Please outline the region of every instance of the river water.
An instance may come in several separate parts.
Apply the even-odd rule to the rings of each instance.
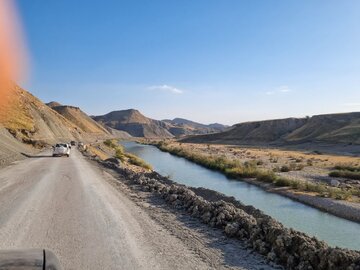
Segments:
[[[202,187],[218,191],[229,196],[233,196],[238,200],[247,205],[251,205],[259,209],[278,220],[286,226],[301,231],[325,241],[332,246],[337,246],[351,249],[360,250],[360,224],[337,217],[279,195],[267,192],[256,186],[237,180],[229,178],[218,172],[205,168],[185,159],[161,151],[155,147],[150,145],[143,145],[132,142],[121,142],[126,151],[134,154],[140,157],[153,166],[154,170],[165,176],[169,176],[173,181],[193,187]]]

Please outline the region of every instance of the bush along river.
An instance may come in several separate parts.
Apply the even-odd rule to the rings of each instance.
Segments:
[[[121,142],[126,151],[134,154],[140,157],[153,166],[154,170],[163,175],[168,176],[174,181],[178,183],[193,187],[202,187],[220,192],[228,196],[232,196],[241,202],[247,205],[252,205],[281,222],[287,227],[292,228],[323,240],[333,247],[337,246],[356,250],[360,250],[360,224],[340,218],[287,198],[273,193],[267,192],[256,186],[237,180],[229,178],[218,172],[203,167],[185,159],[161,151],[154,146],[148,145],[144,145],[133,142]]]

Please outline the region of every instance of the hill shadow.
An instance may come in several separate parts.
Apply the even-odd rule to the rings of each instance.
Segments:
[[[51,155],[30,155],[25,153],[21,153],[22,155],[28,158],[48,158],[53,156]]]

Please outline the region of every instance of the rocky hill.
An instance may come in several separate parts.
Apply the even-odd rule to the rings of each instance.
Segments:
[[[222,131],[227,127],[220,124],[205,125],[181,118],[176,118],[172,120],[156,120],[146,117],[137,110],[133,109],[128,110],[114,111],[102,116],[93,116],[93,119],[104,125],[108,126],[115,129],[124,131],[135,137],[156,138],[165,138],[178,137],[186,135],[203,134],[213,133]]]
[[[114,111],[102,116],[93,116],[93,119],[102,124],[110,127],[115,129],[124,131],[135,137],[156,138],[170,138],[174,136],[168,130],[168,124],[162,121],[155,120],[148,118],[143,115],[137,110],[130,109],[128,110]]]
[[[57,112],[75,125],[82,130],[79,130],[81,134],[91,135],[93,137],[100,138],[109,137],[107,136],[123,139],[130,139],[132,136],[126,132],[114,129],[105,125],[101,125],[89,116],[78,107],[67,105],[63,105],[57,102],[53,101],[45,104]]]
[[[56,102],[51,102],[46,105],[37,98],[17,85],[12,85],[10,89],[11,97],[6,107],[0,107],[0,166],[27,155],[36,152],[35,148],[39,148],[59,142],[64,142],[72,140],[89,142],[97,139],[106,138],[131,138],[129,134],[106,127],[102,126],[76,107],[70,106],[64,106]]]
[[[58,106],[62,106],[63,105],[55,101],[51,101],[51,102],[45,104],[51,108],[58,107]]]
[[[37,98],[18,86],[14,85],[12,90],[14,98],[10,106],[7,110],[7,117],[1,119],[0,126],[4,128],[20,141],[31,144],[52,143],[56,142],[60,140],[82,139],[83,137],[78,127],[56,112],[47,106]]]
[[[49,106],[54,110],[64,117],[79,128],[81,129],[79,133],[85,133],[102,136],[109,135],[109,131],[104,127],[95,121],[85,113],[78,107],[61,105],[53,105],[57,103],[52,102],[47,104]]]
[[[189,135],[204,134],[214,133],[224,131],[227,127],[227,126],[219,124],[213,124],[207,125],[181,118],[176,118],[172,120],[162,120],[170,125],[168,130],[175,136]]]
[[[181,140],[185,142],[206,143],[237,144],[248,144],[252,145],[261,144],[288,145],[311,143],[354,144],[360,144],[360,112],[344,113],[338,114],[318,115],[307,118],[292,118],[272,120],[249,122],[237,124],[227,131],[214,134],[191,136]]]
[[[317,115],[312,117],[307,120],[306,124],[301,127],[290,134],[286,137],[286,141],[291,142],[299,142],[318,141],[334,143],[345,143],[360,144],[360,112],[355,112],[351,113],[332,114],[324,115]]]

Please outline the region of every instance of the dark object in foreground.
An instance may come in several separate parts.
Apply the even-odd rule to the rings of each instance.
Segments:
[[[0,270],[58,270],[62,269],[58,260],[54,253],[48,250],[40,249],[30,249],[26,250],[6,250],[0,251]]]

